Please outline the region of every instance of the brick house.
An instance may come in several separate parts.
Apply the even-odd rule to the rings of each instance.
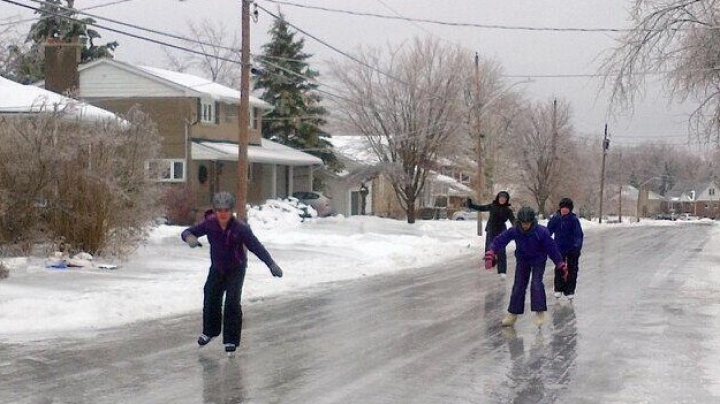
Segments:
[[[78,97],[96,106],[122,114],[137,105],[153,119],[162,138],[162,158],[146,164],[159,174],[157,180],[167,185],[169,189],[181,192],[190,208],[187,216],[179,221],[191,221],[208,206],[214,193],[223,189],[235,194],[237,188],[238,132],[238,108],[241,94],[238,90],[195,76],[152,67],[137,66],[111,59],[101,59],[79,66],[77,90]],[[250,163],[246,203],[253,205],[262,203],[267,199],[284,198],[296,191],[312,190],[314,170],[323,166],[322,160],[309,154],[261,138],[262,114],[273,107],[254,97],[250,97],[250,123],[248,157]]]

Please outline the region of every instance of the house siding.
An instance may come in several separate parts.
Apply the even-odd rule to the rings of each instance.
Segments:
[[[109,65],[100,64],[85,70],[80,75],[80,96],[83,98],[99,98],[103,97],[132,98],[154,98],[177,97],[184,97],[188,96],[184,91],[134,73]]]

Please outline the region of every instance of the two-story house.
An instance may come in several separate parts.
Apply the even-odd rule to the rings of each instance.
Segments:
[[[79,98],[99,107],[122,114],[137,105],[154,120],[162,137],[162,158],[148,163],[149,172],[159,173],[157,180],[168,185],[168,189],[181,190],[191,209],[186,218],[174,219],[191,221],[209,205],[213,194],[222,189],[236,194],[239,127],[238,116],[240,97],[240,91],[197,76],[150,67],[137,66],[111,59],[104,59],[77,66],[77,94]],[[254,97],[250,97],[250,119],[248,155],[250,165],[246,199],[248,204],[260,204],[267,200],[290,195],[295,191],[311,190],[315,170],[323,165],[322,160],[309,154],[261,138],[262,114],[273,107]],[[46,86],[51,86],[49,77]]]

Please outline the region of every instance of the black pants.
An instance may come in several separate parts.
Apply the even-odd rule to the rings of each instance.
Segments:
[[[223,344],[232,344],[239,345],[242,326],[241,294],[246,270],[242,268],[230,273],[219,272],[211,268],[208,275],[204,288],[203,327],[203,334],[212,337],[219,336],[222,329],[223,335]],[[223,311],[223,295],[225,298]]]
[[[497,251],[494,251],[497,263],[497,270],[499,274],[507,273],[507,258],[506,249],[502,249]],[[485,247],[485,251],[489,250],[492,243],[494,239],[499,234],[493,234],[489,232],[486,232]]]
[[[567,253],[563,254],[563,258],[567,264],[568,272],[568,276],[566,282],[562,277],[562,273],[559,269],[555,268],[554,287],[555,292],[560,292],[567,296],[575,294],[576,287],[579,268],[579,261],[580,253]]]

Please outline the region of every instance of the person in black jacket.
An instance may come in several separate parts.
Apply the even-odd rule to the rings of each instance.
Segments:
[[[516,220],[509,201],[511,197],[507,191],[500,191],[492,202],[486,205],[475,205],[470,197],[467,200],[467,208],[481,212],[489,212],[489,217],[485,229],[486,234],[485,249],[487,252],[495,237],[507,229],[506,222],[510,221],[513,226]],[[497,262],[497,270],[501,277],[505,278],[507,273],[507,257],[505,247],[499,251],[495,251]]]

